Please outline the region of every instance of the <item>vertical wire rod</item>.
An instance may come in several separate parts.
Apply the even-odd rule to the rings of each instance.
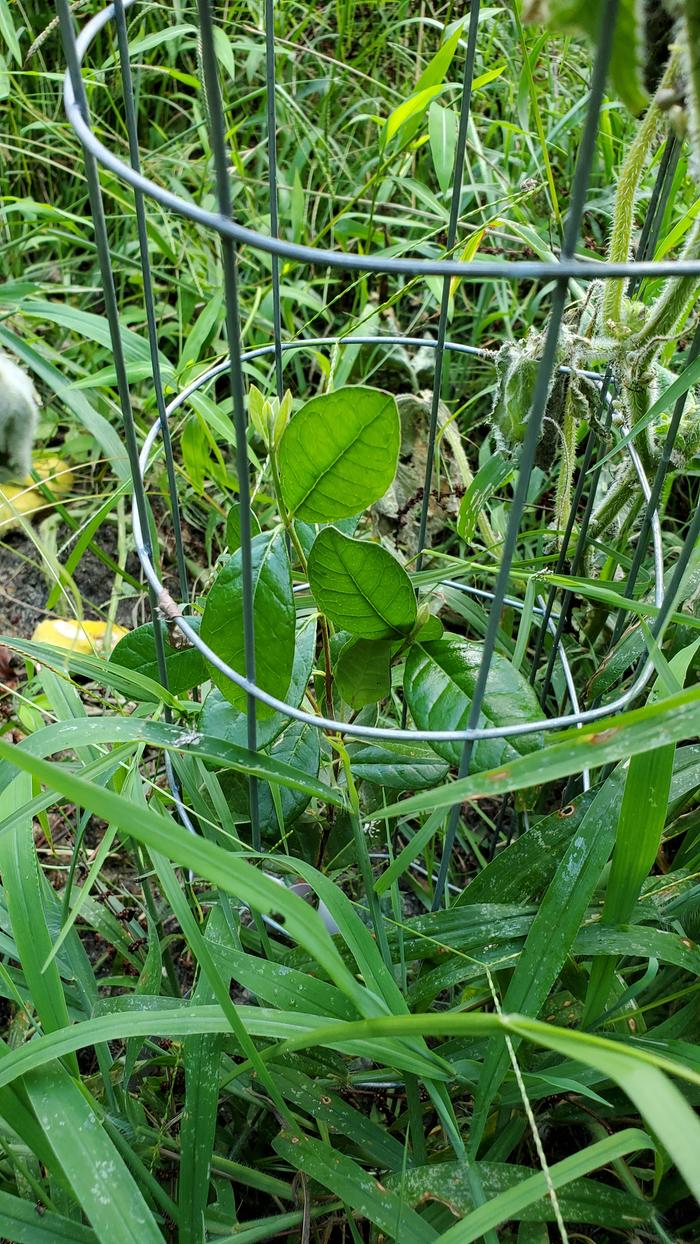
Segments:
[[[650,258],[655,247],[672,187],[676,169],[680,155],[681,145],[675,134],[670,134],[665,144],[657,175],[648,206],[640,236],[637,255],[641,259]],[[640,285],[642,278],[631,277],[629,283],[629,293],[632,297]]]
[[[108,233],[96,158],[84,148],[84,163],[99,266],[102,280],[104,304],[110,332],[119,398],[136,511],[149,554],[153,556],[150,539],[149,509],[139,463],[139,453],[119,321],[119,312],[110,255]],[[62,42],[75,98],[85,124],[89,126],[89,112],[78,58],[72,17],[67,0],[57,0],[57,5]],[[167,682],[167,672],[161,627],[154,625],[154,639],[159,676]],[[149,596],[151,611],[156,619],[157,598],[153,589],[149,584]]]
[[[246,680],[255,684],[255,638],[252,573],[252,547],[249,469],[247,447],[247,425],[241,356],[240,325],[236,246],[229,237],[222,236],[221,243],[230,367],[229,371],[233,403],[233,413],[236,436],[236,457],[240,503],[240,519],[244,661]],[[210,0],[198,0],[198,7],[205,91],[219,211],[224,218],[233,219],[223,108],[219,87],[217,63],[214,44],[214,27]],[[255,778],[249,778],[252,846],[259,851],[261,844],[257,784]],[[247,738],[249,751],[256,752],[257,740],[255,698],[247,696]]]
[[[161,427],[168,487],[181,601],[186,602],[189,597],[188,577],[183,546],[181,520],[171,438],[165,404],[159,355],[159,350],[144,196],[140,188],[133,189],[142,272],[148,337],[156,404]],[[122,88],[131,166],[140,173],[140,156],[138,138],[138,127],[135,109],[125,12],[123,0],[115,0],[115,18],[117,30]]]
[[[558,340],[568,289],[568,278],[560,277],[556,282],[542,357],[537,370],[532,406],[528,417],[526,434],[519,466],[518,478],[486,632],[468,720],[468,728],[474,729],[479,720],[492,657],[495,649],[501,610],[507,590],[510,572],[548,396],[550,379],[555,365]],[[575,169],[570,205],[565,224],[561,258],[569,259],[574,255],[584,211],[589,177],[595,146],[600,111],[611,53],[619,0],[608,0],[602,10],[597,55],[594,63],[587,115]],[[433,911],[441,906],[460,815],[460,805],[458,801],[451,807],[433,902]],[[458,771],[460,779],[468,774],[474,742],[465,741]]]
[[[277,156],[276,77],[275,71],[274,0],[265,0],[266,87],[268,146],[268,184],[271,236],[276,239],[279,235]],[[279,255],[271,254],[271,275],[273,306],[273,330],[276,389],[278,398],[283,397],[283,382],[281,336],[281,315]]]
[[[447,236],[447,255],[454,248],[459,220],[474,68],[480,4],[480,0],[472,0],[461,98],[458,134],[455,155],[454,176]],[[446,275],[443,280],[435,359],[435,366],[428,438],[426,467],[417,541],[418,553],[416,569],[421,569],[426,538],[430,496],[434,465],[439,404],[441,398],[444,352],[451,281],[453,277]]]

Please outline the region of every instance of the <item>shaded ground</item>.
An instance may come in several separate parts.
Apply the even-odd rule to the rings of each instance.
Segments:
[[[30,539],[21,532],[9,532],[0,543],[0,635],[30,637],[38,623],[46,617],[73,616],[68,599],[61,598],[50,613],[45,609],[52,585],[48,570]],[[115,573],[90,550],[86,550],[73,575],[82,599],[83,616],[88,619],[101,619],[105,617],[113,591]],[[116,621],[131,628],[146,620],[147,601],[143,592],[139,593],[128,583],[122,583]],[[117,533],[115,527],[104,523],[93,541],[116,560]],[[64,563],[68,554],[65,546],[71,534],[66,527],[58,526],[57,531],[57,547],[61,550],[60,559]],[[138,560],[133,554],[128,557],[127,567],[133,576],[140,578]]]

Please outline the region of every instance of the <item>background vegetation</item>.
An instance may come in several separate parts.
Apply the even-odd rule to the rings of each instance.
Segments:
[[[38,515],[0,528],[4,635],[0,932],[0,1236],[12,1241],[397,1241],[696,1240],[700,1189],[698,1010],[700,707],[696,683],[698,562],[693,558],[655,666],[653,690],[613,723],[559,735],[491,772],[485,757],[466,779],[445,911],[430,913],[444,821],[455,796],[446,758],[423,748],[345,750],[317,731],[271,728],[259,758],[246,755],[243,722],[211,689],[206,668],[192,653],[169,650],[170,692],[160,688],[150,630],[128,640],[120,662],[56,651],[30,640],[38,617],[94,618],[135,628],[149,617],[129,525],[130,486],[81,152],[63,113],[61,44],[51,5],[0,0],[0,345],[31,371],[43,401],[36,453],[56,458]],[[276,7],[281,232],[287,239],[356,253],[443,255],[465,40],[460,4],[279,1]],[[441,580],[492,589],[512,495],[512,465],[464,512],[469,478],[494,459],[494,367],[489,358],[451,356],[441,424],[439,485],[429,519],[435,554],[414,572],[433,352],[356,346],[291,354],[284,377],[296,403],[351,382],[381,386],[404,400],[401,490],[394,508],[375,506],[358,529],[406,561],[414,586],[453,632],[481,641],[487,609]],[[582,39],[522,24],[517,5],[483,7],[456,255],[557,256],[588,95],[592,50]],[[216,206],[193,4],[147,4],[128,14],[144,172],[181,195]],[[652,557],[645,554],[633,601],[621,595],[637,532],[638,496],[599,531],[572,586],[576,605],[565,645],[582,703],[606,702],[628,686],[652,606]],[[225,353],[225,313],[217,239],[150,204],[148,230],[164,381],[170,396]],[[191,599],[202,606],[221,556],[235,549],[237,484],[230,394],[225,380],[203,391],[173,422]],[[285,263],[280,270],[284,337],[435,332],[442,282],[373,278]],[[260,0],[230,0],[215,7],[236,216],[254,229],[269,230],[264,43]],[[524,608],[503,610],[498,652],[528,676],[536,633],[535,599],[557,559],[557,453],[535,467],[510,587]],[[133,402],[140,436],[156,418],[132,193],[105,171],[101,177]],[[460,280],[450,292],[449,337],[491,352],[546,327],[551,285]],[[605,256],[618,177],[639,126],[613,88],[603,105],[579,254]],[[108,32],[97,41],[85,79],[98,134],[125,159],[128,151],[115,41]],[[697,501],[692,395],[685,457],[673,461],[662,496],[664,549],[669,577]],[[269,259],[246,248],[239,255],[242,333],[246,348],[269,343],[274,331]],[[655,253],[674,256],[693,236],[698,188],[687,143],[676,162]],[[148,476],[154,538],[172,595],[179,593],[165,469],[159,459]],[[314,648],[305,593],[298,593],[297,700],[323,706],[322,648]],[[254,427],[249,438],[255,515],[263,532],[279,520],[263,439]],[[690,299],[662,344],[661,363],[682,374],[693,328]],[[639,177],[632,232],[637,239],[663,150],[661,120]],[[383,724],[400,724],[403,698],[400,660],[390,693],[352,710]],[[244,776],[260,778],[264,860],[252,851]],[[182,828],[162,769],[169,755],[199,837]],[[247,380],[268,397],[274,390],[273,362],[266,357],[246,364]],[[579,331],[590,308],[588,291],[572,282],[566,327]],[[552,715],[567,703],[558,665],[544,707]],[[637,293],[641,320],[663,287],[648,279]],[[615,456],[601,474],[601,496],[618,478]],[[269,877],[307,887],[311,904]],[[570,453],[583,453],[585,420]],[[95,6],[73,5],[79,23]]]

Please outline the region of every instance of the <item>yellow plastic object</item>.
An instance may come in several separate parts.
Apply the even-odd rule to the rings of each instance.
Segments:
[[[107,624],[100,621],[80,621],[65,619],[44,619],[35,629],[32,638],[35,642],[45,643],[83,655],[104,655],[107,635]],[[111,628],[110,645],[110,652],[121,638],[129,633],[126,628],[113,624]]]
[[[19,524],[18,514],[29,520],[49,504],[46,498],[36,489],[34,480],[28,476],[22,484],[8,483],[0,486],[0,536]],[[73,473],[56,455],[35,460],[34,469],[57,499],[69,493],[73,485],[74,479]]]

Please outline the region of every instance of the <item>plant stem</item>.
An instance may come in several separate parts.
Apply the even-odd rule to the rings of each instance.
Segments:
[[[308,571],[306,557],[293,522],[287,510],[282,496],[281,485],[274,447],[270,444],[268,451],[274,491],[279,513],[288,536],[297,554],[304,574]],[[330,635],[328,622],[323,614],[319,614],[319,625],[321,633],[324,653],[326,710],[330,717],[334,717],[333,692],[333,681],[330,652]]]
[[[554,521],[555,530],[561,543],[561,533],[565,531],[569,520],[571,505],[571,497],[577,441],[578,420],[572,408],[572,404],[568,395],[561,429],[562,451],[556,491]]]
[[[638,350],[641,368],[646,368],[657,353],[660,341],[672,335],[675,328],[694,295],[699,283],[696,276],[687,276],[668,280],[664,291],[653,307],[652,312],[642,331],[628,343],[630,350]],[[681,258],[686,259],[697,258],[700,254],[700,216],[694,224]]]
[[[615,197],[612,225],[608,250],[608,260],[612,263],[623,263],[627,261],[631,247],[635,198],[650,148],[661,118],[656,96],[652,100],[640,124],[634,140],[628,150],[620,171]],[[625,281],[621,278],[607,281],[604,288],[602,303],[602,332],[606,332],[608,323],[619,324],[622,318],[622,312]],[[671,65],[670,63],[660,86],[666,86]]]
[[[298,556],[303,573],[306,574],[307,567],[305,554],[292,520],[287,512],[282,495],[280,478],[274,448],[270,445],[268,451],[274,490],[278,511],[286,532]]]
[[[636,480],[636,475],[633,468],[630,464],[613,482],[608,492],[592,518],[589,530],[591,539],[595,540],[607,532],[625,505],[633,498]]]

